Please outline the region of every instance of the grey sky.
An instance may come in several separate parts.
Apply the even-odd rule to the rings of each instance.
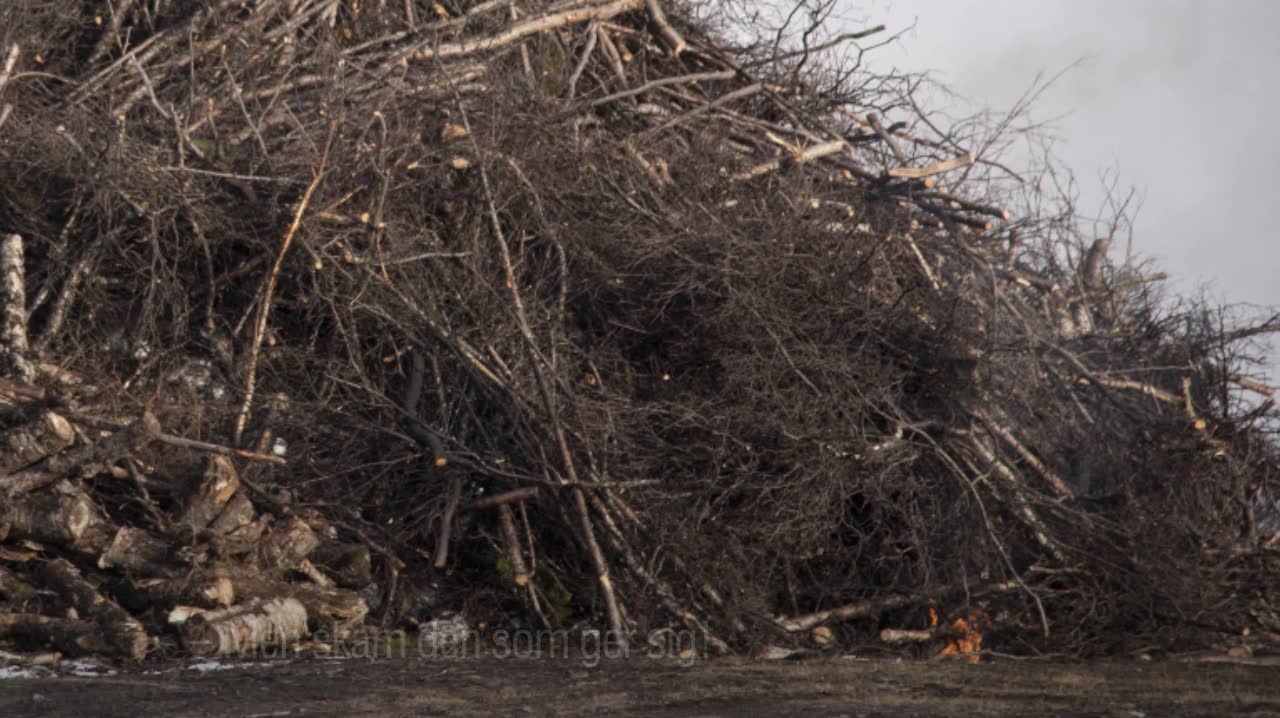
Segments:
[[[1056,117],[1057,155],[1074,170],[1081,184],[1083,210],[1096,210],[1101,199],[1098,172],[1115,169],[1123,185],[1134,185],[1145,197],[1133,234],[1136,253],[1155,258],[1175,279],[1179,292],[1196,292],[1206,286],[1212,299],[1280,307],[1280,245],[1276,215],[1280,208],[1280,124],[1280,2],[1235,0],[1209,3],[1166,0],[843,0],[845,18],[887,24],[890,32],[917,25],[896,44],[879,50],[868,60],[872,67],[931,71],[950,88],[980,105],[1006,110],[1031,84],[1039,72],[1056,73],[1078,60],[1085,60],[1046,93],[1033,116],[1040,120]],[[1280,381],[1280,357],[1273,355],[1271,378]]]

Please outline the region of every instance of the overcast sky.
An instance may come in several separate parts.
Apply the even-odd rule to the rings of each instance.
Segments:
[[[1207,289],[1211,298],[1280,308],[1280,179],[1280,1],[1080,0],[844,0],[841,14],[851,22],[885,23],[891,33],[916,25],[892,46],[875,51],[868,64],[879,69],[928,70],[955,91],[981,105],[1007,110],[1042,71],[1051,75],[1083,59],[1046,93],[1033,116],[1045,120],[1068,113],[1056,122],[1057,155],[1074,170],[1082,186],[1082,209],[1096,210],[1100,199],[1099,171],[1115,170],[1124,185],[1137,187],[1144,200],[1133,234],[1136,253],[1157,259],[1185,294]],[[1271,380],[1280,380],[1280,358],[1273,353]]]

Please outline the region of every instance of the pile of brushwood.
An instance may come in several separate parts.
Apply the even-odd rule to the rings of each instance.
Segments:
[[[920,105],[921,77],[872,72],[863,63],[884,28],[839,34],[830,3],[805,2],[766,31],[731,1],[685,6],[663,0],[86,0],[17,0],[0,8],[0,220],[4,373],[0,402],[0,648],[141,657],[150,652],[238,653],[336,630],[410,626],[456,610],[473,626],[612,631],[619,641],[691,636],[706,653],[809,646],[1093,655],[1225,646],[1244,652],[1280,646],[1280,468],[1273,389],[1259,381],[1259,343],[1280,321],[1174,297],[1128,251],[1129,203],[1113,192],[1108,218],[1086,220],[1061,169],[1012,166],[1006,148],[1030,136],[1019,114],[946,122]]]

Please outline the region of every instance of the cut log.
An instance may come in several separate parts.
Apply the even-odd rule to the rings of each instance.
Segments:
[[[220,535],[214,532],[214,526],[222,527],[221,522],[215,522],[206,533],[209,538],[208,546],[216,557],[224,559],[236,558],[256,562],[256,554],[260,549],[260,542],[269,531],[273,523],[271,515],[259,515],[249,523],[241,526],[224,535]],[[239,499],[233,499],[223,517],[233,516],[241,510]],[[243,519],[242,515],[235,519],[237,523]]]
[[[5,475],[33,464],[49,455],[57,453],[71,446],[74,441],[74,432],[69,422],[64,418],[52,412],[45,412],[35,421],[0,433],[0,475]]]
[[[207,569],[176,578],[158,577],[132,581],[131,588],[142,598],[139,602],[167,610],[176,606],[185,605],[206,609],[226,608],[234,604],[236,598],[234,583],[224,571],[217,569]]]
[[[286,597],[295,598],[306,607],[311,630],[325,630],[335,637],[346,636],[352,628],[360,624],[368,613],[368,608],[363,598],[354,591],[337,588],[328,588],[302,583],[289,583],[281,579],[263,577],[258,574],[241,574],[233,577],[236,593],[243,599],[266,599]]]
[[[251,500],[242,492],[237,492],[227,503],[219,514],[208,526],[208,533],[218,536],[231,536],[251,525],[255,516],[255,511]],[[260,533],[252,537],[255,541],[262,535]]]
[[[257,517],[253,522],[234,531],[226,537],[230,541],[240,544],[246,543],[255,544],[265,535],[271,526],[272,521],[271,516],[263,515]]]
[[[205,457],[203,471],[190,485],[184,498],[185,509],[179,518],[179,523],[196,535],[203,531],[222,513],[239,489],[239,479],[234,467],[226,457],[215,455]]]
[[[369,547],[362,544],[351,544],[332,542],[327,542],[320,545],[312,555],[311,560],[323,567],[339,586],[356,589],[362,588],[373,582],[371,554]]]
[[[194,656],[210,656],[244,655],[269,650],[282,656],[291,645],[307,634],[308,616],[303,604],[292,598],[253,600],[245,604],[224,609],[193,614],[181,624],[180,633],[183,644]]]
[[[27,613],[0,614],[0,639],[8,639],[36,646],[50,646],[70,656],[107,654],[111,651],[99,627],[92,621],[56,618]]]
[[[166,611],[182,605],[210,608],[228,605],[234,600],[241,602],[287,598],[295,598],[307,609],[311,630],[324,630],[338,637],[345,635],[368,615],[368,608],[363,598],[355,591],[306,583],[289,583],[279,574],[272,575],[249,570],[217,567],[197,570],[179,578],[159,578],[134,581],[134,588],[144,594],[151,605]]]
[[[83,577],[78,569],[66,559],[56,559],[46,564],[40,574],[46,583],[58,592],[82,617],[94,620],[101,631],[106,644],[111,653],[135,662],[141,661],[145,657],[150,639],[141,623],[124,611],[118,604],[99,593],[95,587]]]
[[[29,584],[2,567],[0,567],[0,596],[13,605],[20,604],[35,597],[35,589]]]
[[[10,562],[19,564],[27,562],[35,558],[40,550],[38,542],[25,540],[21,548],[0,544],[0,561]],[[0,533],[7,534],[9,528],[12,524],[0,524]]]
[[[273,588],[278,595],[285,595],[296,599],[307,608],[311,630],[325,630],[332,636],[340,638],[349,634],[353,628],[361,624],[368,613],[368,606],[362,597],[356,592],[338,588],[328,588],[306,584],[277,583]],[[244,583],[239,583],[238,588],[247,593],[251,593],[253,588]]]
[[[12,496],[33,491],[56,481],[74,472],[81,476],[91,476],[103,471],[111,464],[127,455],[135,452],[156,438],[160,432],[159,421],[149,412],[145,412],[143,416],[128,426],[93,444],[49,456],[44,460],[30,467],[0,478],[0,491],[7,492]]]
[[[265,568],[277,568],[288,569],[293,568],[310,555],[320,543],[320,539],[306,522],[297,517],[292,517],[285,522],[276,525],[261,541],[259,555],[261,565]]]
[[[3,520],[11,523],[11,536],[62,545],[87,555],[97,557],[109,546],[117,531],[92,500],[77,483],[64,480],[45,490],[31,494],[14,497],[4,509]]]
[[[171,569],[169,562],[171,547],[169,542],[139,529],[128,527],[121,527],[98,560],[98,568],[121,568],[133,574],[147,576],[156,576],[163,575]]]

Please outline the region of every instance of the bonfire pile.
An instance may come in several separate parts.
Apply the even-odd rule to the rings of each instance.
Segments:
[[[883,27],[838,35],[823,24],[825,2],[765,33],[723,19],[734,6],[676,8],[655,0],[530,2],[289,0],[35,2],[0,11],[0,208],[4,380],[0,392],[0,642],[142,659],[157,637],[177,634],[191,653],[233,653],[371,622],[394,627],[458,609],[475,624],[607,629],[619,636],[688,632],[708,653],[777,645],[936,642],[944,652],[1065,650],[1083,654],[1203,645],[1246,633],[1250,650],[1275,643],[1280,626],[1274,389],[1256,380],[1256,341],[1280,325],[1160,296],[1161,276],[1108,254],[1129,225],[1122,200],[1102,226],[1084,228],[1057,170],[1008,168],[997,155],[1012,122],[938,124],[913,97],[921,78],[872,73],[861,62]]]

